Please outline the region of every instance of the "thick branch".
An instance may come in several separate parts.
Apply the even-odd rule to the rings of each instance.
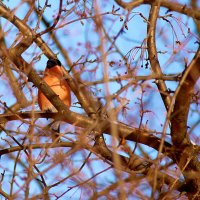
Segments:
[[[97,125],[95,121],[88,117],[73,112],[69,110],[67,111],[68,110],[64,111],[62,115],[59,114],[61,113],[50,113],[38,112],[34,112],[34,117],[37,118],[53,118],[57,120],[65,121],[66,122],[92,131],[93,130],[100,129],[101,123],[107,123],[108,125],[106,129],[105,128],[104,133],[111,135],[110,129],[111,123],[117,124],[114,122],[108,122],[108,120],[103,121],[103,120]],[[160,141],[161,140],[152,134],[156,131],[150,130],[142,129],[131,127],[127,125],[119,123],[118,122],[117,127],[117,128],[119,132],[119,137],[124,138],[128,140],[133,141],[144,144],[153,148],[157,150],[159,149]],[[32,116],[32,112],[22,112],[24,113],[18,112],[20,113],[10,114],[4,114],[0,115],[0,123],[15,120],[26,119],[30,119]],[[165,142],[165,150],[163,151],[166,151],[172,147],[169,143]],[[62,108],[66,108],[61,106],[61,110]],[[49,91],[49,87],[47,91]]]
[[[185,5],[174,2],[172,3],[171,1],[167,0],[160,0],[160,6],[164,7],[170,10],[170,11],[174,11],[179,13],[184,14],[197,20],[200,20],[200,10],[198,9],[190,8]],[[150,4],[154,1],[150,0],[136,0],[128,3],[121,0],[115,0],[115,1],[117,4],[125,9],[130,10],[143,4]]]
[[[200,164],[198,158],[198,153],[193,146],[190,141],[187,131],[187,122],[191,99],[193,94],[195,84],[200,76],[200,50],[199,48],[190,65],[188,66],[183,75],[183,77],[178,88],[177,87],[177,92],[175,101],[174,110],[172,114],[171,123],[172,124],[171,129],[172,141],[176,148],[181,150],[183,154],[177,154],[177,158],[178,164],[181,169],[185,168],[185,177],[188,188],[192,195],[195,195],[200,189],[200,179],[198,176],[194,178],[186,175],[188,171],[193,171],[200,174]],[[188,158],[190,161],[186,167],[184,165],[188,162]]]
[[[171,121],[172,125],[172,140],[174,145],[179,146],[190,143],[187,134],[187,121],[190,104],[194,89],[194,86],[196,82],[200,76],[200,68],[199,70],[200,62],[200,49],[199,49],[196,54],[190,65],[188,66],[183,75],[183,77],[178,88],[178,92],[176,98],[173,112]]]
[[[155,40],[156,34],[156,25],[157,19],[159,14],[160,6],[157,5],[157,3],[153,3],[151,7],[149,18],[149,21],[147,29],[147,43],[149,58],[151,65],[151,67],[153,71],[156,75],[163,76],[161,69],[160,64],[158,60],[156,45],[156,38]],[[157,80],[156,83],[166,108],[168,110],[170,103],[170,98],[165,82],[162,80]]]
[[[98,156],[98,155],[102,155],[101,156],[109,161],[113,162],[113,154],[110,150],[110,154],[107,154],[107,152],[102,151],[99,149],[101,145],[95,146],[93,147],[89,145],[80,143],[66,142],[61,142],[57,143],[51,143],[35,144],[31,144],[31,149],[42,149],[42,148],[46,149],[62,147],[68,147],[73,148],[77,146],[79,148],[84,148],[90,151]],[[124,168],[123,171],[125,171],[131,173],[132,169],[134,171],[138,171],[139,173],[143,172],[143,173],[147,170],[150,165],[138,156],[134,155],[134,162],[130,162],[130,159],[124,156],[118,155],[120,158]],[[7,149],[0,150],[0,156],[10,153],[22,150],[26,150],[30,148],[30,145],[28,144],[24,145],[7,148]],[[104,150],[103,147],[101,150]]]

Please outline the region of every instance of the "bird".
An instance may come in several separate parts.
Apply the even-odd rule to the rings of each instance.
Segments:
[[[44,76],[43,76],[42,80],[46,82],[50,87],[59,97],[68,108],[70,107],[71,103],[71,93],[70,88],[67,82],[64,77],[64,70],[63,70],[61,62],[57,59],[49,59],[47,62],[46,68],[44,72]],[[42,92],[41,90],[38,90],[38,102],[39,106],[42,111],[51,112],[56,112],[57,110],[46,97]]]
[[[64,76],[64,70],[61,63],[58,59],[49,59],[47,62],[46,66],[42,80],[46,82],[50,87],[59,97],[68,108],[70,108],[71,102],[71,91],[69,86]],[[52,104],[46,97],[42,92],[41,90],[38,90],[38,104],[40,108],[41,111],[50,112],[57,112],[57,110]],[[59,126],[57,122],[52,128],[54,131],[58,132],[59,128]]]

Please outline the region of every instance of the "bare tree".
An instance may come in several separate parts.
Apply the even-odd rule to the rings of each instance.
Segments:
[[[1,26],[0,33],[1,76],[0,113],[1,142],[0,159],[1,171],[1,182],[0,193],[3,199],[120,199],[200,199],[200,172],[199,151],[200,111],[199,107],[200,97],[198,79],[200,75],[200,51],[199,47],[200,19],[200,9],[197,0],[192,0],[185,4],[167,0],[142,0],[128,1],[114,0],[104,1],[90,0],[44,1],[22,0],[18,2],[1,1],[0,6]],[[72,104],[70,110],[41,78],[46,62],[50,58],[59,58],[65,68],[64,76],[72,92]],[[51,102],[58,112],[43,112],[39,110],[37,102],[37,92],[39,88]],[[55,134],[50,125],[52,120],[61,121],[61,128],[58,138],[52,141],[50,135]]]

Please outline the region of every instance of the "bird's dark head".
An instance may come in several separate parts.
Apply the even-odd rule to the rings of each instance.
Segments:
[[[57,65],[60,66],[61,66],[61,62],[57,59],[49,59],[47,62],[47,66],[45,66],[49,69]]]

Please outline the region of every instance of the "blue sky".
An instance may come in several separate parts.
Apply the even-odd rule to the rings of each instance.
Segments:
[[[195,34],[195,29],[193,21],[176,13],[173,13],[174,18],[168,18],[172,21],[172,26],[162,19],[158,19],[157,36],[157,49],[164,53],[159,54],[159,59],[163,72],[167,74],[180,73],[184,70],[184,56],[190,62],[198,46],[194,42],[198,39],[187,31],[190,27],[191,33]],[[70,56],[75,63],[82,55],[86,55],[83,60],[87,57],[89,59],[93,59],[99,56],[96,52],[92,52],[100,44],[99,36],[94,31],[94,25],[92,19],[87,19],[70,24],[63,28],[56,31],[56,34]],[[124,56],[131,50],[131,68],[135,71],[135,75],[148,75],[152,73],[150,68],[141,67],[140,57],[139,53],[135,54],[135,48],[140,46],[146,37],[147,22],[144,22],[144,18],[148,18],[149,5],[137,7],[130,15],[131,20],[127,24],[128,30],[124,29],[124,31],[117,39],[115,44],[119,47]],[[155,85],[152,80],[146,82],[144,97],[145,109],[152,111],[144,115],[143,124],[148,121],[147,126],[158,131],[162,131],[166,113],[163,103]],[[128,107],[133,110],[128,110],[126,118],[120,113],[118,117],[121,121],[138,127],[140,120],[139,116],[140,108],[138,104],[138,100],[141,96],[141,87],[137,86],[133,86],[127,91],[121,94],[120,96],[130,100]],[[117,34],[123,25],[123,22],[120,22],[119,17],[110,15],[103,17],[104,26],[111,38]],[[107,57],[108,62],[113,61],[117,64],[109,68],[109,74],[111,78],[118,74],[123,75],[126,73],[126,68],[119,66],[120,60],[122,59],[118,53],[112,52]],[[5,101],[9,107],[16,101],[8,89],[9,86],[3,77],[0,79],[1,101]],[[9,47],[12,44],[16,37],[17,30],[3,19],[1,21],[4,31],[8,31],[7,39],[6,41]],[[99,65],[96,75],[86,70],[82,75],[83,80],[90,81],[98,80],[102,78],[103,66]],[[42,52],[34,43],[23,55],[25,60],[30,63],[35,55],[39,56]],[[56,2],[52,0],[48,3],[53,5],[45,11],[44,16],[52,23],[53,19],[52,15],[56,15],[58,6]],[[51,41],[48,34],[43,36],[44,41],[47,42],[54,53],[58,53],[58,57],[67,69],[69,69],[59,51]],[[115,181],[115,175],[111,169],[109,173],[104,173],[98,176],[98,182],[106,182],[105,186],[111,181]],[[34,63],[34,68],[38,71],[43,71],[45,67],[47,59],[43,54],[40,60]],[[101,12],[112,11],[113,1],[102,1]],[[25,3],[16,11],[16,15],[21,19],[25,16],[28,7]],[[199,120],[199,114],[190,112],[188,123],[189,127]],[[90,89],[95,91],[102,90],[97,94],[101,97],[105,95],[105,85],[98,85]],[[91,165],[96,173],[108,166],[104,163],[100,163],[101,166],[97,167],[97,163],[95,160]],[[120,89],[120,83],[111,83],[109,86],[110,92],[113,94]],[[74,165],[78,167],[81,162],[75,160],[82,158],[81,151],[72,158]],[[5,1],[5,4],[12,9],[22,1]],[[31,15],[28,23],[32,29],[36,27],[35,16]],[[174,91],[178,84],[167,81],[167,87]],[[195,139],[200,128],[197,125],[191,138]],[[86,65],[86,69],[95,69],[96,63]],[[31,100],[30,90],[25,87],[24,90],[28,98]],[[150,151],[152,157],[156,157],[155,151],[149,148],[145,148],[146,151]],[[117,12],[123,17],[127,14],[125,10],[121,9]],[[174,42],[178,40],[186,45],[182,48]],[[76,16],[73,14],[68,16],[66,21],[73,20]],[[82,110],[72,106],[71,110],[84,113]],[[91,52],[85,47],[85,43],[91,44]],[[166,9],[161,9],[160,16],[166,15]],[[89,170],[84,169],[85,173],[89,178],[91,175]],[[1,162],[7,162],[7,155],[1,159]],[[9,127],[15,128],[16,122],[12,122]],[[120,105],[116,99],[113,103],[116,107]],[[38,192],[38,188],[33,187],[33,193]],[[111,43],[107,42],[105,47],[108,49]],[[68,197],[74,194],[75,189],[70,192]],[[195,109],[200,109],[193,104],[191,107]],[[40,32],[45,27],[40,24]],[[40,1],[40,5],[43,6],[44,1]],[[127,84],[127,81],[122,81],[123,85]],[[36,95],[38,90],[32,89]],[[110,137],[106,137],[106,141],[110,141]],[[66,184],[73,185],[70,180]],[[135,153],[142,154],[138,149]],[[73,102],[77,101],[73,95]],[[143,18],[138,14],[142,12]],[[7,97],[7,92],[9,92],[9,100]],[[26,130],[27,126],[21,129]],[[173,33],[174,30],[178,37]],[[42,123],[48,123],[46,120]],[[184,3],[182,0],[178,2]],[[176,55],[172,53],[176,51]],[[23,169],[19,167],[19,171]],[[115,5],[116,9],[119,6]],[[37,104],[35,109],[38,109]],[[50,171],[49,174],[54,173]],[[9,166],[13,165],[9,163]],[[180,16],[182,21],[180,21]]]

